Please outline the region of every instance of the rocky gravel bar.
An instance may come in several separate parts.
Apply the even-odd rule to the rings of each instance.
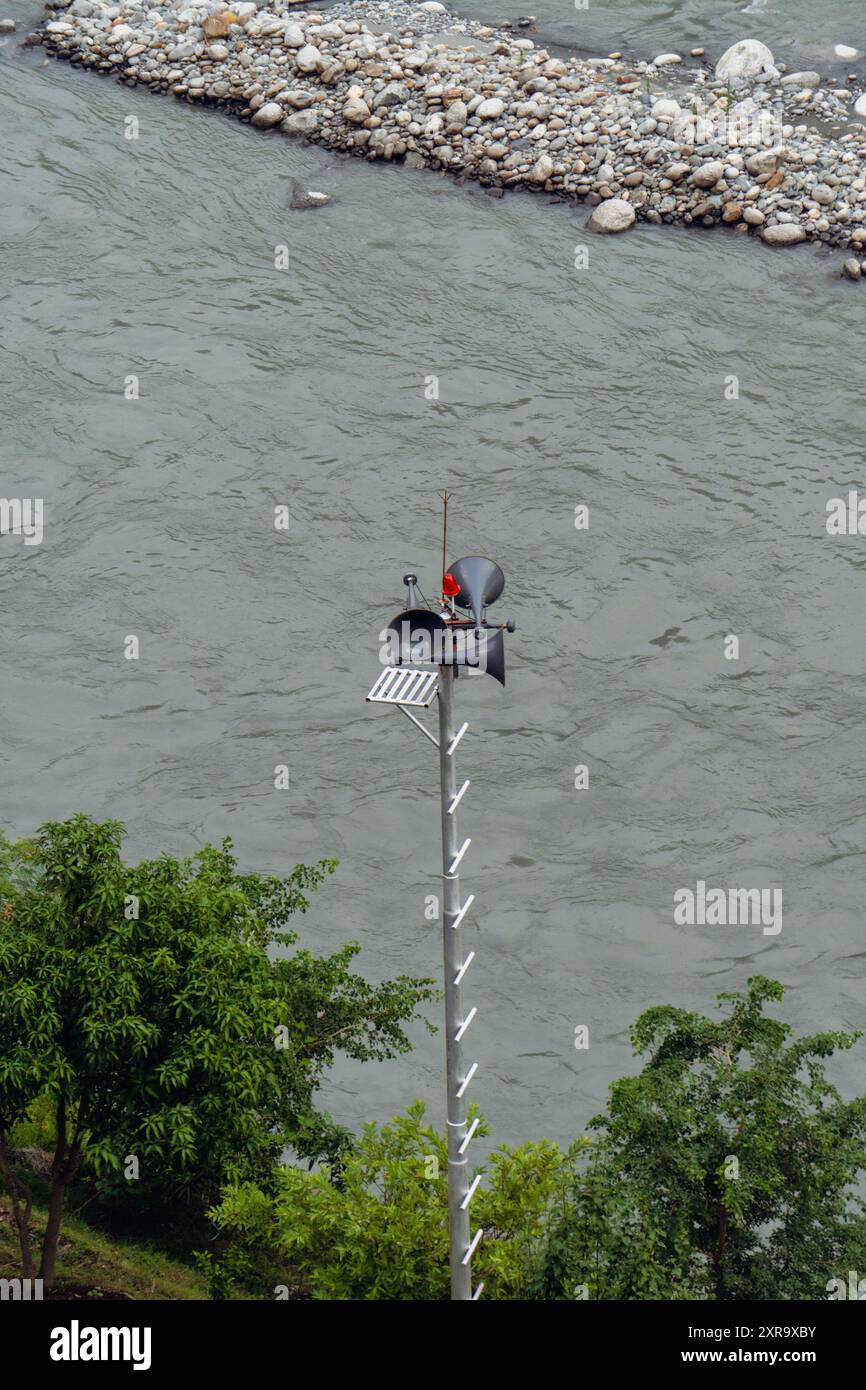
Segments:
[[[617,53],[605,58],[553,55],[518,28],[494,28],[458,18],[438,3],[343,3],[314,12],[282,0],[154,3],[150,0],[75,0],[65,9],[55,1],[35,39],[58,58],[179,99],[220,108],[263,130],[304,138],[326,148],[474,179],[494,193],[523,187],[591,204],[590,229],[621,233],[638,221],[710,227],[720,223],[780,248],[811,240],[851,251],[843,270],[853,280],[866,270],[857,253],[866,254],[866,98],[857,92],[857,75],[823,82],[818,72],[787,73],[765,45],[749,39],[733,46],[710,68],[701,49],[634,62]]]

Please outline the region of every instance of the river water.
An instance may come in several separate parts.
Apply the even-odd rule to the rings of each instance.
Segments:
[[[321,951],[358,938],[366,974],[440,973],[439,928],[424,921],[424,895],[439,890],[435,751],[403,718],[363,701],[378,671],[377,632],[402,601],[401,573],[414,567],[429,596],[439,567],[439,488],[453,490],[450,554],[492,553],[508,575],[499,613],[516,617],[506,690],[481,677],[459,683],[460,714],[471,721],[457,771],[474,782],[463,803],[464,891],[477,894],[466,936],[476,955],[465,993],[480,1011],[467,1040],[480,1069],[472,1090],[500,1140],[573,1136],[602,1104],[609,1081],[633,1068],[626,1029],[643,1007],[663,1002],[702,1009],[758,971],[790,985],[786,1016],[801,1029],[864,1025],[864,540],[825,534],[826,500],[863,484],[862,289],[839,280],[839,260],[811,249],[776,254],[732,234],[640,227],[619,240],[585,235],[585,212],[523,194],[497,200],[428,173],[343,159],[50,62],[10,40],[0,51],[3,205],[2,495],[45,498],[44,543],[0,537],[2,824],[13,835],[80,810],[127,823],[129,855],[187,852],[231,834],[244,866],[272,870],[334,854],[343,864],[303,922],[304,940]],[[540,30],[588,48],[652,53],[760,35],[787,62],[824,61],[833,43],[863,40],[852,0],[812,4],[607,3],[580,14],[536,0]],[[326,1100],[339,1120],[384,1119],[421,1094],[441,1119],[441,1042],[418,1030],[416,1051],[390,1064],[337,1067]],[[673,893],[701,879],[712,885],[783,888],[784,928],[674,926]],[[289,210],[291,178],[335,196],[324,211]],[[857,1051],[836,1067],[844,1091],[863,1086]],[[490,21],[506,16],[487,0],[468,0],[467,12]],[[288,535],[272,525],[276,505],[291,509]],[[274,789],[276,764],[290,766],[289,790]],[[725,660],[726,635],[740,636],[740,660]],[[590,790],[575,791],[575,766],[589,766]],[[590,506],[589,530],[574,529],[577,505]],[[274,269],[274,246],[289,247],[289,269]],[[139,636],[140,659],[124,659],[127,635]],[[123,398],[128,376],[140,378],[140,400]],[[589,1050],[573,1046],[579,1024],[589,1025]],[[439,401],[424,398],[428,376],[439,377]],[[139,118],[139,140],[123,136],[129,115]]]

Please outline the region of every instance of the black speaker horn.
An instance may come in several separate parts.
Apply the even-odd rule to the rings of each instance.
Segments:
[[[407,608],[399,612],[389,624],[387,629],[391,662],[396,665],[418,662],[440,663],[442,650],[447,645],[443,639],[446,626],[444,619],[437,613],[427,608]]]
[[[486,557],[470,556],[457,561],[447,572],[460,588],[455,597],[455,602],[471,611],[475,622],[476,635],[480,634],[482,618],[485,607],[496,600],[502,593],[505,581],[503,572],[496,563]]]

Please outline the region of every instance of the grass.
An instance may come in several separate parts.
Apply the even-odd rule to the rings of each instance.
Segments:
[[[144,1246],[124,1241],[115,1241],[71,1216],[65,1216],[60,1237],[55,1285],[50,1294],[51,1299],[102,1300],[207,1300],[208,1294],[204,1280],[196,1271]],[[0,1191],[0,1278],[20,1277],[20,1254],[16,1229],[11,1214],[11,1200]],[[36,1261],[46,1218],[45,1209],[34,1205],[30,1221]]]

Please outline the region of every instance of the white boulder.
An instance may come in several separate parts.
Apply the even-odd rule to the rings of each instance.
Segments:
[[[275,102],[268,102],[261,106],[253,115],[251,119],[251,125],[262,128],[269,128],[281,122],[285,115],[283,107]]]
[[[748,39],[732,45],[722,56],[716,65],[715,74],[716,79],[722,81],[737,81],[754,79],[766,73],[772,74],[776,72],[773,54],[767,46],[759,41]]]
[[[311,74],[325,66],[325,61],[319,49],[312,44],[305,44],[295,55],[295,64],[301,72]]]
[[[593,211],[587,224],[589,230],[604,234],[622,233],[632,227],[636,220],[635,211],[631,204],[622,199],[611,198],[598,205]]]
[[[796,223],[788,223],[765,227],[761,234],[762,238],[767,244],[779,246],[790,246],[806,240],[806,231]]]

